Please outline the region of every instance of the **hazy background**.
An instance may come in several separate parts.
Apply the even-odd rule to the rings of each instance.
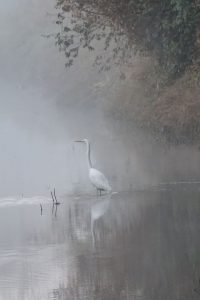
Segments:
[[[114,190],[125,190],[133,188],[140,188],[148,184],[155,184],[165,180],[193,180],[198,179],[199,172],[198,168],[199,154],[196,149],[192,150],[193,163],[191,160],[191,149],[180,148],[176,149],[159,149],[146,137],[137,133],[133,126],[121,120],[112,119],[111,115],[106,113],[110,99],[116,97],[115,88],[118,83],[115,70],[109,73],[99,73],[92,67],[93,55],[82,52],[74,67],[66,72],[63,54],[57,50],[53,36],[47,39],[43,35],[57,33],[55,4],[53,0],[29,0],[9,0],[0,2],[0,118],[0,179],[1,185],[0,196],[48,194],[50,189],[56,186],[58,193],[63,193],[83,190],[87,191],[92,190],[87,175],[87,164],[84,146],[79,144],[72,148],[72,141],[76,138],[88,137],[92,144],[92,156],[95,166],[104,172],[109,179]]]

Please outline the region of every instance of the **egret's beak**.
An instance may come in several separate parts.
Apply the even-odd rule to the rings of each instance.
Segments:
[[[85,142],[82,140],[76,140],[73,142]]]

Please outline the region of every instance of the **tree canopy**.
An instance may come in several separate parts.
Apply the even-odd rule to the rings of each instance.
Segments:
[[[135,51],[147,52],[155,57],[160,67],[171,77],[181,74],[189,64],[191,64],[198,55],[199,49],[198,38],[200,15],[200,0],[109,0],[57,0],[57,6],[59,9],[57,24],[61,26],[56,38],[56,43],[61,51],[64,51],[67,60],[65,65],[68,67],[72,65],[74,60],[78,55],[81,48],[86,48],[90,51],[94,51],[99,40],[105,46],[101,54],[96,56],[96,64],[101,66],[102,70],[110,68],[111,63],[125,63]],[[104,51],[110,49],[108,56],[104,56]]]

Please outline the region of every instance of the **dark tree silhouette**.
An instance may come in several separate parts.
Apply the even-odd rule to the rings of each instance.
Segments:
[[[59,24],[61,29],[56,37],[56,42],[60,50],[64,51],[67,59],[66,66],[72,66],[74,59],[78,56],[80,48],[86,48],[90,51],[94,51],[99,42],[105,46],[100,55],[97,55],[95,63],[103,69],[109,69],[112,62],[119,64],[127,62],[131,56],[135,51],[150,52],[157,60],[162,69],[172,76],[182,73],[187,65],[192,63],[194,59],[198,54],[197,35],[200,11],[200,0],[165,0],[161,1],[139,0],[57,0],[57,7],[59,10],[57,24]]]

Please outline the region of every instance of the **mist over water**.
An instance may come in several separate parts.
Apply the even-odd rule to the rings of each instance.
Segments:
[[[137,162],[132,160],[132,150],[127,152],[127,147],[114,129],[115,125],[105,116],[106,104],[106,93],[112,85],[116,72],[100,74],[92,67],[93,55],[83,52],[74,67],[66,72],[64,57],[54,45],[55,41],[53,37],[46,39],[44,35],[55,33],[58,29],[55,23],[57,12],[54,7],[54,1],[32,1],[28,3],[22,0],[5,2],[1,4],[1,25],[2,29],[0,55],[0,93],[1,109],[0,138],[1,142],[0,153],[0,166],[1,196],[6,196],[22,194],[33,195],[49,193],[49,189],[55,186],[61,193],[85,190],[91,190],[87,175],[86,149],[77,144],[73,150],[72,143],[74,139],[88,137],[92,142],[92,159],[101,170],[106,172],[115,189],[126,189],[132,185],[131,170],[137,168]],[[117,177],[120,170],[121,175]]]
[[[0,188],[0,300],[65,300],[101,299],[108,300],[178,300],[199,299],[199,266],[199,227],[199,199],[200,157],[198,148],[181,146],[177,147],[162,146],[146,133],[136,127],[123,116],[116,117],[113,104],[118,96],[120,84],[117,67],[106,73],[99,73],[92,65],[96,53],[81,52],[72,69],[65,70],[65,58],[55,45],[54,36],[44,37],[57,32],[55,2],[51,0],[9,0],[0,2]],[[72,142],[81,138],[88,138],[91,142],[91,157],[94,166],[105,174],[115,193],[101,197],[96,197],[96,192],[89,182],[86,151],[85,144]],[[60,205],[53,205],[49,192],[55,188]],[[124,97],[130,92],[127,87]]]
[[[0,196],[6,196],[23,194],[30,195],[47,194],[55,185],[61,194],[77,191],[92,192],[87,173],[87,163],[84,145],[75,145],[73,150],[72,143],[74,139],[87,137],[91,140],[92,150],[92,158],[94,165],[104,172],[109,179],[114,190],[128,190],[158,183],[163,181],[184,180],[197,180],[199,173],[196,162],[199,158],[198,150],[181,148],[177,150],[161,149],[149,138],[129,124],[121,120],[112,118],[112,113],[107,113],[110,107],[109,102],[117,96],[117,89],[119,82],[116,69],[105,73],[99,73],[92,65],[95,55],[87,52],[82,51],[79,58],[71,69],[66,70],[64,55],[60,53],[55,45],[54,36],[45,39],[45,35],[57,33],[58,29],[55,23],[57,12],[54,1],[35,1],[11,0],[1,4],[0,18],[1,30],[0,65],[0,101],[1,105],[0,118],[0,160],[1,170],[0,175],[1,187]],[[191,155],[196,158],[190,162]]]
[[[63,191],[70,191],[73,186],[74,159],[72,149],[72,141],[78,136],[89,136],[89,128],[93,129],[95,135],[99,130],[98,124],[102,118],[95,108],[93,86],[98,77],[94,70],[86,69],[86,65],[81,61],[70,72],[66,72],[64,59],[55,46],[54,38],[46,39],[43,35],[56,32],[57,28],[55,24],[56,14],[54,1],[32,1],[28,3],[24,1],[2,2],[1,16],[2,30],[0,56],[1,71],[0,76],[1,122],[0,127],[1,149],[1,195],[13,195],[21,193],[37,194],[47,192],[49,187],[56,186]],[[106,131],[102,126],[105,122],[101,122],[101,131]],[[87,160],[83,155],[81,161]],[[100,102],[97,96],[95,103]],[[89,62],[89,56],[84,59]],[[93,105],[89,111],[90,103]],[[95,126],[92,125],[95,119]]]

